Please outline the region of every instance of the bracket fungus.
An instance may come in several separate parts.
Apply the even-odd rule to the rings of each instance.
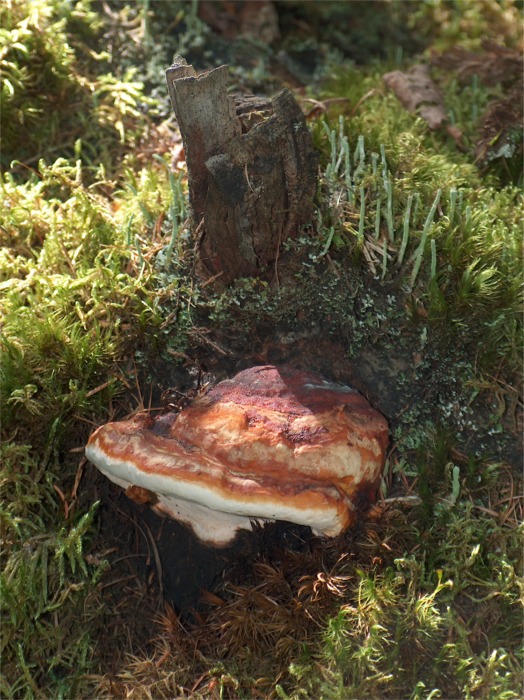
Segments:
[[[200,540],[218,546],[231,544],[239,529],[252,529],[253,521],[282,520],[310,526],[316,534],[335,537],[355,522],[358,507],[373,500],[380,482],[388,439],[388,426],[385,418],[354,389],[328,381],[315,374],[283,367],[259,366],[242,371],[232,379],[223,381],[179,412],[171,412],[154,418],[144,412],[128,420],[103,425],[93,433],[86,448],[86,456],[109,479],[127,490],[130,497],[149,503],[156,511],[188,524]]]

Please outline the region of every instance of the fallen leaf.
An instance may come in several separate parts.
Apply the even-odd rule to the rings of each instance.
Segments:
[[[392,90],[403,105],[409,112],[418,113],[428,124],[431,129],[441,128],[447,121],[447,116],[441,93],[431,77],[429,71],[429,67],[425,64],[416,64],[405,73],[397,70],[384,75],[383,79],[387,87]]]
[[[396,96],[407,110],[412,113],[418,113],[427,124],[433,130],[442,128],[452,137],[460,150],[465,150],[462,141],[462,131],[456,126],[449,123],[442,95],[439,89],[430,76],[429,67],[425,64],[415,64],[407,72],[395,71],[385,74],[383,79],[387,87],[394,92]]]

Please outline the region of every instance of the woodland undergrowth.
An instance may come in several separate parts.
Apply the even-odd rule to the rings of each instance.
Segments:
[[[1,124],[0,282],[1,360],[0,574],[2,698],[97,697],[160,698],[517,698],[522,696],[522,481],[520,471],[522,321],[522,131],[513,127],[506,142],[480,162],[474,155],[482,114],[505,93],[503,85],[434,68],[450,121],[461,133],[430,129],[421,116],[406,111],[386,88],[381,76],[457,46],[481,53],[485,33],[511,51],[521,48],[514,28],[522,21],[517,2],[490,0],[422,3],[406,17],[404,3],[383,3],[386,20],[415,34],[422,57],[397,51],[361,66],[338,50],[312,30],[297,50],[314,45],[322,58],[308,88],[297,92],[322,159],[315,221],[283,248],[278,285],[267,276],[238,280],[226,288],[202,285],[195,273],[195,242],[188,211],[186,173],[161,76],[177,45],[212,61],[211,32],[197,16],[198,4],[174,2],[109,3],[9,0],[0,9]],[[390,397],[374,392],[391,425],[391,443],[379,502],[360,526],[333,542],[308,541],[299,551],[254,552],[204,596],[205,611],[189,621],[155,595],[125,552],[106,539],[107,491],[83,458],[83,448],[93,427],[151,404],[180,377],[190,387],[202,362],[223,372],[256,356],[313,346],[322,339],[338,345],[342,365],[374,357]],[[257,81],[273,85],[266,48],[260,47]],[[254,81],[254,63],[233,69],[236,82]],[[319,3],[313,11],[328,18],[332,3]],[[397,371],[383,370],[388,358],[401,358]]]

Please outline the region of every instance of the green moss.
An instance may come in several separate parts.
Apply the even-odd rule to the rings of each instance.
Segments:
[[[90,599],[102,569],[86,565],[83,550],[98,504],[93,504],[89,511],[66,519],[59,511],[54,485],[60,480],[57,473],[61,466],[48,454],[35,459],[30,446],[5,443],[1,447],[2,465],[0,528],[2,543],[2,571],[0,575],[0,613],[2,621],[2,669],[1,692],[3,697],[43,697],[44,689],[51,687],[68,697],[75,696],[82,684],[81,677],[88,667],[93,642],[86,627],[78,622],[92,614]]]
[[[501,531],[494,520],[482,514],[471,501],[454,505],[443,500],[439,505],[429,530],[411,516],[411,526],[403,526],[403,535],[409,538],[399,546],[414,547],[414,553],[397,556],[391,565],[368,571],[347,564],[331,572],[331,576],[348,574],[349,583],[344,602],[335,614],[329,618],[322,634],[322,656],[316,655],[314,663],[305,656],[291,665],[292,680],[282,688],[282,697],[293,698],[320,696],[328,698],[366,697],[477,697],[518,698],[519,655],[519,588],[514,568],[522,564],[518,531]],[[388,548],[396,553],[400,538],[398,534],[388,540]],[[489,644],[480,632],[490,618]],[[476,617],[479,603],[483,608],[483,623]]]
[[[438,50],[450,49],[458,44],[468,48],[479,49],[487,36],[503,45],[518,47],[520,43],[519,28],[522,16],[522,4],[517,0],[479,0],[473,4],[465,0],[454,0],[450,2],[443,0],[423,0],[411,14],[409,20],[410,26],[416,29],[417,33],[431,42],[432,46]]]
[[[97,169],[101,162],[111,172],[115,157],[133,147],[147,125],[146,104],[150,109],[156,102],[144,96],[142,83],[133,79],[137,71],[129,69],[121,76],[112,75],[109,65],[110,55],[107,51],[94,51],[103,34],[104,23],[100,16],[91,10],[89,1],[73,3],[15,0],[1,8],[0,59],[2,70],[2,110],[1,114],[2,144],[1,161],[2,169],[8,169],[14,160],[23,162],[17,173],[24,177],[39,159],[45,155],[53,160],[56,153],[70,158],[81,153],[86,163]],[[25,139],[19,138],[22,131]]]

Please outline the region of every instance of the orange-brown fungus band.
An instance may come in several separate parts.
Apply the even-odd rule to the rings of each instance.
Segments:
[[[283,367],[263,366],[250,368],[219,384],[178,413],[170,413],[154,418],[142,413],[130,420],[104,425],[92,434],[86,449],[86,456],[114,482],[126,489],[132,486],[152,492],[155,509],[190,526],[201,540],[220,546],[231,543],[239,529],[251,529],[252,520],[284,520],[311,526],[316,533],[334,537],[352,524],[356,516],[356,503],[373,501],[381,477],[388,440],[388,422],[359,393],[348,387],[329,382],[315,374]]]

